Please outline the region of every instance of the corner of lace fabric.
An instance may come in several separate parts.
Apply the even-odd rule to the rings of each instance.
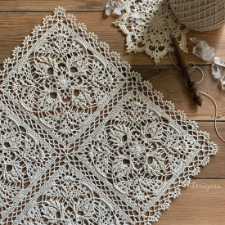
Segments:
[[[158,220],[161,211],[168,208],[171,200],[179,195],[180,188],[189,185],[190,177],[198,174],[201,166],[205,166],[209,161],[209,156],[217,153],[217,146],[210,141],[207,133],[198,130],[195,122],[185,120],[183,112],[174,110],[174,105],[170,102],[162,100],[162,94],[153,90],[151,84],[141,80],[139,73],[131,72],[129,63],[119,61],[118,53],[110,52],[107,44],[99,42],[94,34],[86,32],[86,28],[83,24],[75,23],[75,18],[60,7],[54,10],[54,16],[47,16],[43,21],[43,25],[35,27],[31,36],[26,37],[21,47],[15,48],[12,58],[5,60],[3,69],[0,73],[0,198],[0,224],[15,224],[19,225],[44,224],[133,225],[141,224],[148,225]]]
[[[189,29],[184,27],[177,19],[171,10],[170,5],[168,0],[127,0],[126,5],[125,12],[121,18],[117,20],[114,24],[116,26],[126,35],[126,39],[127,53],[133,52],[135,53],[140,52],[144,52],[152,58],[153,58],[156,64],[166,55],[169,51],[174,52],[174,47],[171,46],[172,44],[171,36],[178,38],[179,45],[184,52],[188,52],[186,45],[186,35],[189,31]],[[134,13],[139,16],[135,18],[133,17]]]

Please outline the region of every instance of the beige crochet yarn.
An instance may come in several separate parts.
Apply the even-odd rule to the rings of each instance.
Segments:
[[[169,0],[173,12],[177,18],[180,22],[188,27],[188,28],[199,31],[206,31],[215,29],[221,26],[225,23],[225,0]]]

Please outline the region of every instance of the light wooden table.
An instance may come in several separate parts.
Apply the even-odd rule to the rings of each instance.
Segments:
[[[43,17],[50,14],[59,5],[63,7],[76,16],[78,21],[86,24],[88,30],[98,35],[100,41],[108,43],[112,50],[121,53],[121,60],[126,60],[132,65],[133,69],[141,73],[144,79],[148,80],[152,83],[154,88],[160,91],[164,94],[166,100],[170,100],[175,103],[175,107],[186,112],[188,119],[197,121],[201,130],[204,130],[210,133],[211,140],[218,144],[219,148],[219,153],[215,156],[211,158],[211,162],[206,167],[202,168],[201,172],[197,177],[193,179],[190,186],[182,190],[181,195],[177,199],[172,201],[170,208],[163,213],[156,225],[225,225],[225,144],[217,136],[214,130],[213,124],[214,112],[214,106],[210,100],[203,96],[203,105],[201,108],[195,105],[192,100],[189,93],[185,87],[184,81],[179,71],[172,64],[168,56],[161,60],[158,66],[154,65],[153,60],[143,53],[133,54],[125,54],[125,36],[116,28],[112,26],[112,22],[119,16],[114,15],[106,17],[103,11],[107,0],[66,0],[62,1],[56,0],[49,1],[43,0],[35,0],[31,1],[23,0],[18,0],[14,1],[10,0],[0,0],[0,67],[4,59],[10,57],[13,49],[17,46],[21,44],[25,36],[29,35],[34,26],[40,24]],[[206,63],[192,54],[192,48],[194,44],[188,41],[188,45],[189,53],[185,55],[186,61],[191,61],[200,66],[205,71],[205,78],[202,83],[198,86],[198,89],[211,95],[216,101],[218,105],[218,129],[222,136],[225,137],[225,91],[223,92],[219,89],[218,81],[212,78],[210,62]],[[225,61],[225,26],[221,28],[213,31],[203,33],[192,31],[188,33],[187,38],[194,37],[198,37],[206,41],[216,49],[216,56],[220,57]],[[198,72],[196,75],[196,81],[199,77]]]

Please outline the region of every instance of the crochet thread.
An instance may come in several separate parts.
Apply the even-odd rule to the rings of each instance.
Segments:
[[[0,224],[15,224],[20,225],[43,224],[134,225],[141,224],[148,225],[158,220],[162,210],[168,209],[171,199],[179,196],[181,187],[186,187],[190,182],[190,177],[198,174],[201,166],[205,166],[209,161],[209,156],[217,153],[217,146],[210,141],[207,132],[198,131],[196,122],[186,120],[183,112],[174,110],[174,106],[171,102],[162,100],[162,93],[153,90],[151,84],[141,80],[140,74],[131,71],[130,65],[126,62],[121,62],[117,53],[109,51],[108,45],[97,41],[97,37],[92,33],[87,33],[85,25],[77,23],[72,15],[65,14],[65,10],[59,7],[54,12],[53,16],[47,16],[43,21],[43,25],[35,27],[31,36],[26,36],[22,46],[15,49],[12,58],[5,60],[3,69],[0,73],[0,184]]]

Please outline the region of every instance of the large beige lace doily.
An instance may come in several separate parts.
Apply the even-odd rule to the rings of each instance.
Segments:
[[[177,38],[180,46],[183,51],[187,53],[186,42],[186,34],[189,30],[180,24],[172,12],[168,0],[126,0],[126,13],[118,20],[114,24],[119,27],[126,36],[126,44],[128,53],[133,52],[135,53],[140,52],[144,52],[151,57],[154,58],[155,63],[159,63],[160,59],[170,51],[174,51],[172,44],[171,35]],[[138,18],[134,18],[133,15],[134,11],[137,15],[138,13]]]
[[[66,15],[62,8],[57,8],[52,16],[47,16],[43,21],[43,25],[35,27],[31,36],[26,36],[22,46],[15,49],[12,57],[4,61],[4,69],[0,73],[0,195],[0,224],[33,225],[59,224],[68,225],[133,225],[142,224],[146,225],[158,220],[161,211],[168,208],[171,200],[179,195],[181,187],[188,186],[191,177],[198,174],[201,166],[209,163],[209,156],[216,154],[217,146],[210,141],[207,133],[198,130],[195,122],[185,120],[185,115],[180,111],[175,111],[173,103],[162,100],[162,94],[153,90],[150,83],[142,81],[139,73],[131,72],[129,63],[120,61],[117,53],[109,51],[108,45],[97,41],[97,37],[91,33],[87,33],[84,25],[76,23],[73,15]]]

